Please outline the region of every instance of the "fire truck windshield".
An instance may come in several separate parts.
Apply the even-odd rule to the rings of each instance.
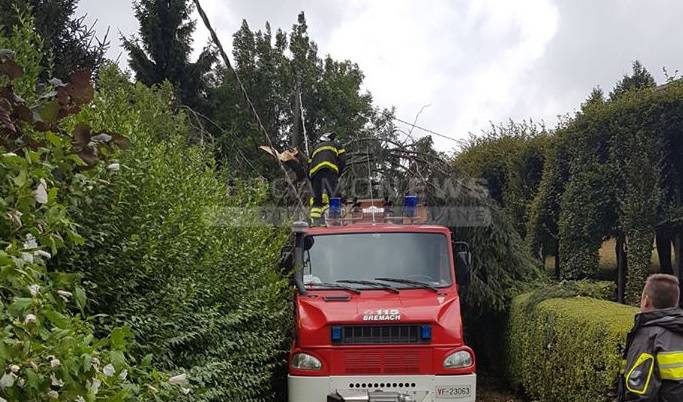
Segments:
[[[433,233],[356,233],[354,234],[335,234],[314,236],[306,242],[310,246],[305,253],[304,284],[313,286],[316,284],[335,283],[340,280],[345,281],[373,281],[377,278],[393,278],[417,281],[436,287],[449,286],[452,282],[452,274],[448,240],[445,235]],[[406,283],[401,284],[393,283],[398,287],[404,288],[419,287],[414,284]],[[373,285],[360,288],[372,289]]]

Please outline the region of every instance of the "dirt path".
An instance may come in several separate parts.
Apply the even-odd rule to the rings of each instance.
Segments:
[[[525,402],[520,397],[513,394],[510,390],[506,389],[504,384],[498,379],[485,373],[478,373],[477,380],[478,384],[477,391],[477,401],[486,402]]]

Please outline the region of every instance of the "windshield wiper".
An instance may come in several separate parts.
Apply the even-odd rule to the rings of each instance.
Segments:
[[[353,287],[340,284],[332,283],[309,283],[304,286],[317,287],[328,287],[330,288],[346,290],[356,294],[361,294],[360,290]]]
[[[432,285],[426,282],[419,281],[399,278],[375,278],[375,280],[382,281],[399,283],[403,284],[414,285],[430,289],[438,294],[439,289]]]
[[[375,287],[375,288],[387,290],[396,293],[400,293],[400,290],[394,287],[379,282],[362,280],[339,280],[335,282],[342,283],[348,283],[364,285]]]

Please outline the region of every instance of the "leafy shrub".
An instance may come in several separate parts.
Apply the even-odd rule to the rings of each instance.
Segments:
[[[275,397],[271,388],[273,373],[284,361],[284,340],[288,338],[290,317],[288,281],[275,271],[286,232],[260,224],[248,208],[258,206],[265,198],[264,183],[227,183],[226,175],[215,164],[210,150],[187,144],[185,118],[171,109],[173,92],[169,84],[155,89],[131,84],[113,66],[102,70],[95,108],[83,112],[74,123],[82,119],[115,128],[130,138],[130,148],[120,155],[118,172],[110,178],[110,186],[92,191],[92,203],[79,211],[78,222],[84,229],[86,244],[61,262],[75,272],[83,271],[94,300],[93,311],[109,315],[99,324],[102,330],[123,324],[132,327],[138,344],[136,351],[140,356],[151,353],[158,367],[175,371],[187,371],[195,388],[188,398],[198,401],[271,400]]]
[[[455,240],[468,242],[472,251],[472,269],[471,282],[464,295],[466,309],[475,314],[483,312],[500,312],[505,311],[512,297],[530,286],[543,282],[547,279],[539,263],[531,257],[525,245],[518,232],[514,230],[511,218],[498,206],[487,200],[479,200],[488,210],[491,220],[489,224],[476,227],[453,228]]]
[[[507,377],[512,384],[523,389],[535,400],[564,402],[607,401],[613,398],[616,377],[620,369],[622,352],[628,331],[632,328],[635,308],[605,301],[582,297],[548,299],[539,302],[538,297],[531,292],[514,298],[510,312],[507,331]]]
[[[483,366],[495,370],[499,369],[502,352],[500,340],[489,335],[493,332],[503,331],[505,323],[505,312],[514,296],[547,280],[539,263],[530,256],[519,234],[515,229],[508,214],[490,200],[476,200],[487,207],[491,218],[490,224],[477,227],[452,228],[455,240],[468,242],[472,252],[472,261],[471,280],[469,286],[463,290],[462,307],[467,343],[477,351],[478,362]]]
[[[537,191],[551,137],[547,133],[544,127],[525,121],[517,123],[511,121],[506,124],[492,126],[489,131],[478,137],[472,137],[452,162],[459,172],[471,177],[483,180],[490,195],[505,211],[511,218],[515,228],[522,237],[526,236],[526,223],[528,215],[529,204]]]
[[[71,130],[61,119],[74,113],[91,102],[93,89],[88,72],[75,74],[68,83],[51,80],[47,92],[35,93],[38,65],[42,55],[31,47],[41,39],[35,36],[31,19],[22,19],[24,26],[15,28],[12,38],[0,37],[0,44],[14,44],[24,55],[0,48],[0,176],[4,178],[0,183],[0,282],[0,321],[2,342],[0,346],[0,401],[46,401],[50,400],[99,401],[135,401],[172,398],[173,390],[161,381],[163,376],[148,369],[149,364],[134,365],[126,354],[131,332],[125,328],[113,328],[98,339],[93,334],[92,317],[85,316],[86,294],[79,283],[80,274],[65,274],[57,263],[49,270],[46,263],[57,254],[83,241],[70,212],[77,204],[88,201],[88,188],[100,189],[103,183],[96,179],[97,171],[89,170],[112,149],[115,142],[124,143],[123,138],[111,133],[93,135],[86,122]]]
[[[564,281],[557,283],[547,285],[530,293],[531,294],[528,304],[528,308],[533,309],[539,303],[545,300],[555,298],[586,297],[603,300],[610,300],[614,299],[615,291],[615,286],[614,282],[606,281],[593,281],[583,280],[581,281]]]

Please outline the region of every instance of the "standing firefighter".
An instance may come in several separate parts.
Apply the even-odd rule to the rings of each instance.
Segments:
[[[675,276],[663,274],[656,274],[648,277],[641,299],[641,312],[636,315],[634,327],[627,337],[624,364],[625,369],[619,380],[619,402],[635,401],[648,402],[664,402],[683,401],[683,312],[679,307],[679,282]]]
[[[310,213],[311,220],[315,222],[320,220],[324,211],[324,205],[329,198],[336,196],[338,182],[339,176],[343,173],[346,163],[346,157],[345,150],[339,143],[335,141],[336,137],[335,133],[325,133],[320,138],[312,152],[309,159],[309,175],[311,182],[313,193],[313,201]]]

